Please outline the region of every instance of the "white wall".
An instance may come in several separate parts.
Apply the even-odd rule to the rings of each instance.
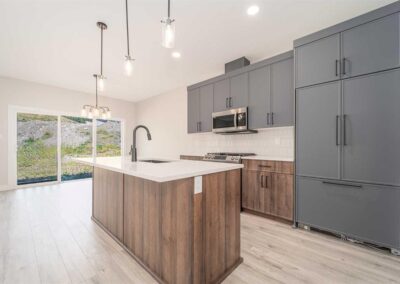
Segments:
[[[262,130],[257,134],[228,135],[228,136],[210,133],[196,134],[187,134],[187,93],[186,88],[181,88],[174,91],[144,100],[136,104],[136,122],[148,126],[152,135],[152,141],[147,141],[146,135],[142,131],[138,132],[138,153],[139,157],[155,157],[177,159],[182,154],[203,155],[208,152],[228,151],[241,152],[253,152],[259,155],[265,155],[275,157],[292,158],[294,153],[294,132],[293,127],[288,127]]]
[[[64,112],[70,114],[80,115],[80,109],[85,104],[94,104],[94,95],[64,89],[25,81],[14,79],[0,77],[0,190],[8,185],[8,109],[10,105],[48,110],[56,112]],[[99,97],[100,105],[105,105],[111,108],[113,117],[125,120],[126,132],[125,138],[126,138],[125,148],[128,149],[130,146],[131,134],[130,134],[135,123],[135,104],[121,100]]]

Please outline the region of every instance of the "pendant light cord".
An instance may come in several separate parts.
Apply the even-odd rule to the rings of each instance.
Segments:
[[[98,79],[98,76],[97,75],[95,76],[96,82],[96,106],[95,104],[96,108],[98,108],[98,81],[97,83]]]
[[[103,76],[103,29],[101,26],[100,30],[101,28],[101,70],[100,75]],[[96,79],[97,81],[97,78]]]
[[[128,0],[125,1],[126,5],[126,24],[127,40],[127,52],[129,59],[130,57],[130,50],[129,35],[129,31],[128,14]]]
[[[170,0],[168,0],[168,18],[170,18]]]

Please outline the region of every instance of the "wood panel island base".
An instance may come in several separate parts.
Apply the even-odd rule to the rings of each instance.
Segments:
[[[139,263],[160,283],[221,283],[243,260],[240,255],[240,186],[241,180],[240,165],[232,165],[226,170],[213,173],[161,182],[143,178],[108,168],[92,163],[94,167],[93,176],[93,220],[108,233]],[[188,165],[196,167],[204,163],[208,167],[215,163],[192,161],[173,161],[184,167]],[[150,165],[157,171],[170,165]]]

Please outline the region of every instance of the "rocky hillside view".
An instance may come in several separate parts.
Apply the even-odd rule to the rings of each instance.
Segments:
[[[18,114],[17,126],[18,162],[18,180],[20,184],[34,182],[57,180],[57,129],[58,125],[56,116],[28,114]],[[61,116],[61,145],[62,167],[62,179],[65,180],[91,176],[91,168],[69,161],[69,157],[92,156],[92,120],[83,118],[75,117]],[[120,122],[114,121],[97,120],[97,152],[99,156],[113,156],[120,155],[121,134],[120,131]]]

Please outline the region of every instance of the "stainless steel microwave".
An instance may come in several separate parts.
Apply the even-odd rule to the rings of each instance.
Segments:
[[[220,112],[215,112],[212,114],[213,126],[212,132],[216,133],[223,133],[248,131],[248,114],[247,107],[242,108],[238,108]]]

